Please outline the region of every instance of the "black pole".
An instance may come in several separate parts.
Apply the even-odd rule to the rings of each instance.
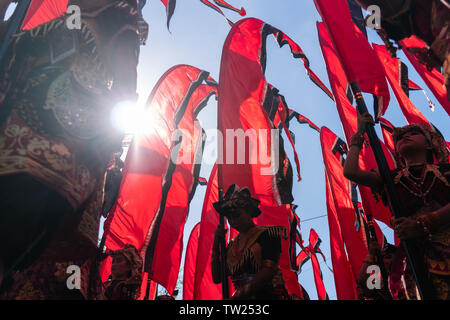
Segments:
[[[224,300],[229,298],[229,292],[228,279],[226,269],[226,244],[225,237],[223,237],[220,241],[219,245],[220,247],[221,270],[222,284],[222,296]],[[225,220],[224,216],[220,214],[219,227],[221,227],[225,230]],[[222,202],[223,200],[223,189],[219,187],[219,201]]]
[[[0,62],[2,61],[5,55],[10,43],[10,39],[13,34],[17,32],[17,31],[21,26],[30,6],[32,0],[19,0],[16,8],[12,16],[11,21],[9,24],[5,34],[2,40],[0,48]]]
[[[373,125],[367,123],[366,128],[366,132],[381,176],[384,183],[385,192],[387,196],[389,205],[394,218],[405,217],[395,185],[390,174],[390,170],[382,150],[381,145]],[[421,253],[417,242],[413,240],[406,241],[402,241],[408,262],[414,275],[420,296],[425,300],[431,300],[436,299],[435,291],[428,277],[428,271],[425,264],[423,255]],[[369,111],[368,110],[357,82],[355,82],[350,84],[357,106],[358,111],[361,115]]]

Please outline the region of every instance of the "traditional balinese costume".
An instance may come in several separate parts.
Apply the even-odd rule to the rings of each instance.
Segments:
[[[414,124],[399,128],[395,128],[393,134],[395,144],[403,134],[412,130],[418,131],[425,136],[430,145],[427,164],[408,167],[401,157],[397,155],[398,168],[390,172],[396,187],[405,216],[416,219],[418,223],[424,230],[425,236],[417,242],[417,246],[422,252],[428,271],[428,276],[435,288],[437,298],[444,300],[450,300],[450,225],[439,225],[439,217],[433,212],[449,204],[450,198],[450,173],[449,154],[443,137],[438,133],[421,124]],[[377,192],[382,194],[385,203],[386,198],[382,191]],[[394,274],[393,277],[400,278]]]
[[[12,42],[0,66],[0,215],[0,259],[10,276],[14,270],[24,270],[14,274],[14,288],[8,287],[6,280],[2,290],[8,292],[7,298],[15,298],[23,291],[30,287],[25,275],[28,267],[49,271],[39,276],[48,280],[45,287],[33,282],[35,296],[46,298],[53,279],[61,285],[65,285],[65,280],[59,282],[54,277],[56,264],[65,265],[72,263],[82,266],[89,258],[95,257],[98,243],[98,233],[103,197],[104,175],[114,153],[121,151],[122,134],[113,129],[110,123],[110,111],[117,102],[124,100],[136,100],[136,70],[141,35],[138,30],[138,22],[143,19],[138,14],[136,0],[121,1],[107,1],[103,7],[97,1],[87,2],[93,9],[81,8],[81,29],[71,29],[65,17],[58,18],[30,30],[22,31],[12,36]],[[34,262],[45,266],[29,266]]]
[[[287,300],[289,298],[279,266],[279,260],[281,252],[281,238],[287,238],[287,233],[285,228],[280,226],[262,226],[254,225],[245,235],[239,234],[231,240],[226,250],[226,272],[230,277],[236,291],[240,291],[244,299],[260,299]],[[240,189],[233,184],[227,191],[222,202],[213,203],[215,208],[222,215],[227,216],[234,213],[237,208],[245,208],[251,212],[253,217],[257,217],[261,212],[258,207],[259,201],[255,199],[251,198],[251,194],[247,188]],[[264,285],[263,288],[253,294],[246,294],[249,284],[263,267],[268,267],[275,270],[275,275],[272,280]],[[213,252],[212,263],[218,259],[217,252]]]

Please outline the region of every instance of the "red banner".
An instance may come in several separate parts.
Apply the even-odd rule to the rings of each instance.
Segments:
[[[198,159],[202,144],[202,130],[197,121],[195,116],[205,104],[208,97],[215,92],[216,88],[209,85],[202,85],[202,81],[213,82],[206,72],[188,65],[179,65],[170,69],[162,76],[153,90],[148,101],[147,109],[150,114],[148,131],[144,134],[136,137],[129,149],[125,163],[122,182],[115,208],[110,213],[104,227],[106,238],[105,246],[111,250],[116,250],[128,243],[135,245],[144,259],[144,271],[149,273],[149,277],[163,286],[171,293],[175,287],[183,248],[182,235],[190,201],[198,181],[199,164]],[[182,136],[176,135],[181,130]]]
[[[331,87],[334,94],[337,108],[347,141],[350,141],[351,136],[356,132],[357,126],[357,113],[355,108],[350,103],[346,95],[346,89],[347,79],[341,67],[340,61],[337,56],[330,38],[323,23],[318,23],[319,39],[322,51],[326,64]],[[389,208],[382,203],[382,201],[377,201],[374,197],[370,189],[366,187],[360,186],[359,188],[361,195],[364,209],[375,218],[389,225],[391,214]],[[376,169],[377,165],[372,151],[367,142],[361,151],[359,166],[364,170],[369,170]],[[395,168],[395,161],[386,146],[382,144],[383,151],[386,158],[391,169]]]
[[[61,16],[65,13],[68,5],[69,0],[33,0],[31,4],[27,14],[24,20],[22,25],[22,29],[25,30],[32,29],[40,25],[48,22],[52,20]]]
[[[335,286],[338,300],[357,300],[356,285],[356,280],[353,274],[351,265],[346,254],[341,228],[339,222],[336,206],[334,202],[334,199],[328,179],[327,174],[325,174],[326,184],[326,198],[328,217],[328,222],[330,238],[330,243],[331,257],[333,269],[333,274],[335,282]]]
[[[347,248],[347,255],[352,268],[353,275],[355,279],[357,278],[364,260],[368,253],[367,246],[366,235],[362,227],[359,231],[355,226],[355,222],[357,218],[351,196],[351,186],[349,181],[343,175],[343,167],[342,162],[343,156],[342,151],[346,144],[341,140],[327,128],[322,128],[321,135],[321,143],[324,163],[327,177],[338,220],[340,227],[343,240]]]
[[[283,157],[284,152],[280,143],[280,150],[271,150],[276,143],[275,136],[271,136],[271,129],[276,129],[272,121],[278,107],[274,100],[274,93],[264,76],[266,56],[265,40],[269,34],[274,34],[280,46],[288,43],[295,58],[306,59],[299,46],[279,30],[257,19],[249,18],[237,22],[230,31],[223,48],[219,83],[218,116],[218,127],[223,136],[223,146],[219,146],[219,160],[224,163],[219,165],[219,184],[225,190],[232,184],[248,187],[254,197],[261,201],[262,205],[273,206],[292,202],[292,197],[288,185],[289,178],[283,175],[289,168],[283,168],[287,161],[277,161],[276,151]],[[249,142],[238,147],[235,136],[238,132],[248,133],[247,138]],[[240,153],[236,155],[238,148]],[[231,132],[231,136],[226,135]]]
[[[198,243],[198,248],[195,267],[195,278],[193,290],[193,300],[222,300],[222,285],[220,284],[215,285],[212,279],[211,264],[211,253],[214,240],[214,233],[219,223],[219,216],[213,207],[213,203],[218,201],[217,167],[217,165],[215,165],[208,180],[208,184],[205,195],[202,212],[200,226],[200,233]]]
[[[410,37],[401,41],[403,47],[403,51],[413,66],[419,74],[429,88],[449,115],[450,115],[450,102],[449,98],[450,94],[447,93],[447,89],[444,85],[444,81],[442,73],[435,69],[430,70],[429,71],[425,65],[420,63],[413,53],[410,52],[409,49],[414,48],[425,48],[426,44],[422,41],[414,36]]]
[[[378,97],[378,105],[375,111],[375,116],[379,117],[383,115],[388,107],[390,98],[388,86],[386,82],[383,70],[372,48],[363,33],[354,23],[351,18],[350,11],[346,0],[335,0],[331,1],[323,0],[314,0],[316,7],[320,14],[324,22],[330,36],[330,40],[333,44],[339,57],[346,75],[350,83],[358,82],[361,91],[374,94]]]
[[[193,227],[186,249],[184,267],[183,284],[183,300],[193,300],[194,296],[194,289],[196,269],[197,254],[199,241],[200,231],[200,222]]]

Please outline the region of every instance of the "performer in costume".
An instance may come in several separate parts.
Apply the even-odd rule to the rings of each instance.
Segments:
[[[423,251],[424,261],[427,265],[429,277],[434,286],[438,299],[449,300],[450,276],[450,173],[449,156],[445,141],[441,135],[422,124],[415,124],[394,129],[393,136],[397,155],[396,156],[398,168],[390,172],[396,187],[401,202],[403,206],[405,217],[391,220],[396,234],[400,240],[415,240],[419,249]],[[349,179],[359,184],[370,187],[386,201],[386,197],[383,190],[383,181],[377,172],[361,170],[358,162],[359,154],[364,142],[364,128],[367,123],[373,123],[372,117],[368,113],[358,116],[358,131],[351,139],[350,148],[344,167],[344,175]]]
[[[379,6],[381,10],[381,24],[382,30],[379,32],[387,43],[388,48],[393,48],[392,44],[388,42],[388,38],[397,41],[407,38],[414,35],[426,42],[430,48],[426,50],[415,51],[413,52],[419,59],[421,63],[426,64],[428,68],[443,68],[444,81],[447,88],[447,96],[450,102],[450,2],[447,0],[355,0],[366,10],[368,6],[375,5]]]
[[[281,237],[287,237],[285,228],[278,226],[258,226],[254,224],[253,219],[261,214],[258,200],[252,198],[248,188],[239,189],[236,185],[231,185],[225,194],[224,201],[214,203],[214,207],[218,213],[226,217],[231,227],[240,233],[231,241],[226,250],[226,273],[230,276],[236,290],[231,299],[236,300],[259,299],[288,299],[288,294],[284,286],[284,281],[278,266],[281,250]],[[219,226],[215,233],[211,263],[214,283],[220,283],[222,273],[219,252],[219,242],[225,236],[223,228]]]
[[[104,177],[114,152],[121,152],[122,134],[113,129],[110,123],[110,114],[112,107],[121,101],[136,101],[137,65],[140,45],[146,36],[139,33],[139,21],[143,20],[139,14],[136,0],[119,1],[103,0],[71,0],[68,5],[78,5],[82,11],[80,28],[71,28],[65,17],[58,18],[32,29],[14,34],[9,49],[0,64],[0,205],[0,281],[5,273],[14,274],[14,288],[3,288],[9,299],[25,289],[26,277],[22,277],[27,268],[34,268],[33,263],[45,263],[49,278],[53,278],[55,264],[64,265],[70,262],[81,266],[90,258],[95,256],[98,242],[98,230],[103,200]],[[32,289],[44,298],[50,290],[40,287]]]
[[[123,248],[109,253],[112,257],[111,274],[111,279],[105,283],[105,289],[99,297],[99,300],[134,300],[138,298],[140,292],[142,268],[143,263],[138,251],[135,246],[128,244]]]

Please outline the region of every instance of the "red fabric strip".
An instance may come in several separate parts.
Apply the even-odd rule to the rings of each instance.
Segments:
[[[349,8],[346,0],[336,0],[332,1],[322,0],[314,0],[316,7],[320,14],[325,24],[330,36],[330,41],[333,43],[342,64],[343,69],[350,83],[358,82],[361,91],[374,94],[378,97],[378,108],[375,115],[378,118],[384,114],[389,104],[390,97],[388,88],[382,67],[366,38],[359,28],[354,24],[351,18]]]

